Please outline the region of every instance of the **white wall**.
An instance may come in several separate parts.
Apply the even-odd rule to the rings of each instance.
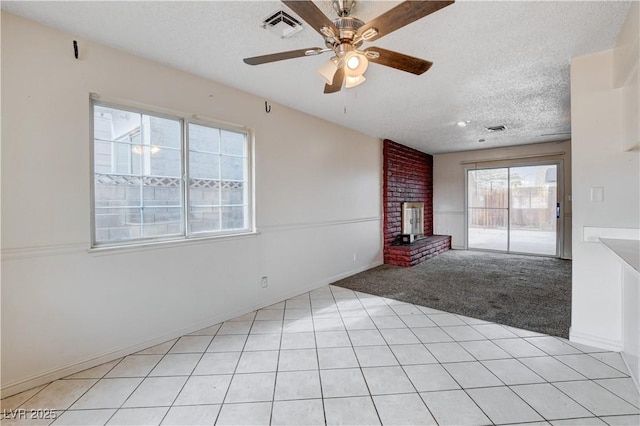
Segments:
[[[571,65],[572,151],[573,183],[573,284],[571,340],[612,349],[622,349],[623,298],[621,266],[602,244],[584,240],[584,227],[604,229],[613,228],[640,229],[640,155],[636,141],[630,140],[634,135],[625,122],[638,119],[637,100],[640,95],[638,89],[638,4],[634,4],[620,35],[633,33],[636,49],[635,58],[621,69],[615,58],[620,58],[615,49],[573,59]],[[604,188],[604,199],[600,202],[591,200],[591,188]],[[625,98],[628,90],[635,90],[636,103],[626,103]]]
[[[265,113],[263,99],[81,39],[79,60],[73,59],[72,36],[2,12],[2,391],[4,396],[50,380],[309,290],[381,263],[381,141],[273,103],[270,115]],[[90,253],[90,91],[104,97],[122,99],[247,126],[255,130],[255,162],[257,235],[103,253]],[[269,288],[260,288],[259,277],[269,276]]]
[[[634,1],[619,34],[614,51],[614,86],[623,89],[623,113],[624,137],[623,146],[624,150],[640,150],[640,69],[639,65],[640,59],[640,3]]]
[[[465,197],[465,169],[474,168],[505,166],[515,163],[525,163],[533,161],[555,161],[562,160],[563,165],[564,193],[564,200],[562,212],[564,231],[561,237],[563,244],[562,258],[571,259],[571,239],[570,235],[572,211],[570,199],[571,191],[571,148],[570,141],[536,144],[441,154],[434,156],[434,234],[452,235],[452,249],[466,249]]]

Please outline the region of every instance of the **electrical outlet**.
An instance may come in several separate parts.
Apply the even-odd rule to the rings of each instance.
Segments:
[[[268,280],[267,276],[263,276],[261,279],[260,284],[262,288],[264,288],[268,287]]]

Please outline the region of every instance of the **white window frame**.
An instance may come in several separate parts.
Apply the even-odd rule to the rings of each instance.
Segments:
[[[144,247],[149,245],[230,238],[256,234],[255,217],[254,145],[255,141],[254,131],[248,127],[183,113],[117,99],[106,99],[95,94],[90,95],[90,200],[91,250]],[[96,242],[95,156],[94,106],[110,108],[179,121],[181,126],[181,169],[180,173],[182,198],[181,198],[183,219],[181,235],[160,236],[108,242]],[[247,226],[241,229],[212,231],[199,231],[192,234],[189,229],[189,148],[188,129],[190,124],[202,126],[244,134],[246,143],[246,200],[247,208],[245,221]]]

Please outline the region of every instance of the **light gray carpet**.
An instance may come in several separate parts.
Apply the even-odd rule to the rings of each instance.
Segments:
[[[377,295],[502,324],[562,337],[568,338],[571,314],[571,261],[551,258],[459,250],[450,250],[411,268],[383,265],[336,282],[335,285],[371,294]]]

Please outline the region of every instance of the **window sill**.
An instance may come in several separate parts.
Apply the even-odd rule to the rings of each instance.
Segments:
[[[88,253],[95,256],[102,256],[144,251],[173,248],[183,246],[208,244],[232,240],[254,238],[258,235],[258,231],[250,231],[239,233],[214,236],[207,236],[177,239],[171,240],[153,241],[141,243],[135,243],[123,245],[115,245],[92,247],[87,250]]]

